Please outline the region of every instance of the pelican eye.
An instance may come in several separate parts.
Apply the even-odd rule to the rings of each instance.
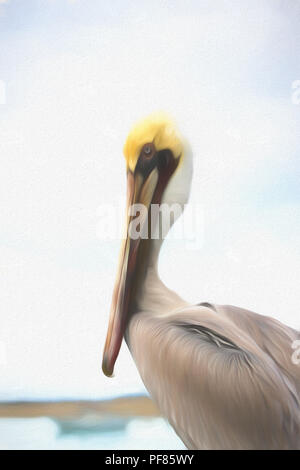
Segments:
[[[143,154],[144,154],[146,158],[151,158],[154,153],[154,148],[153,144],[148,143],[150,144],[145,144],[143,148]]]

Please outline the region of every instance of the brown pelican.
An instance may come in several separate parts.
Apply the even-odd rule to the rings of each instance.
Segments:
[[[260,315],[238,307],[203,303],[191,305],[165,286],[158,276],[157,262],[164,235],[160,227],[156,237],[148,235],[164,221],[164,211],[154,211],[154,216],[147,217],[151,207],[164,204],[170,207],[176,202],[183,208],[188,198],[192,172],[192,156],[188,146],[171,120],[163,115],[153,115],[133,126],[125,144],[124,153],[126,159],[128,188],[127,195],[126,234],[121,251],[119,269],[113,294],[109,325],[103,358],[103,372],[110,377],[124,336],[145,385],[151,396],[187,447],[193,449],[300,449],[300,365],[294,364],[291,358],[293,353],[292,344],[300,336],[296,331],[272,318]],[[137,218],[139,227],[137,231],[141,236],[130,236],[130,226]],[[131,211],[134,204],[146,206],[146,213]]]

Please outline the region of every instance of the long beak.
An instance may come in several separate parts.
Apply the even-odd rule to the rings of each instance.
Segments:
[[[132,237],[130,229],[130,225],[133,219],[132,215],[132,208],[134,204],[143,204],[145,210],[143,213],[144,217],[139,217],[140,224],[139,233],[144,233],[145,223],[148,230],[148,212],[158,181],[158,171],[155,167],[145,180],[140,173],[133,174],[128,170],[127,185],[126,235],[123,241],[121,249],[117,276],[113,293],[109,323],[103,357],[102,368],[105,375],[109,376],[113,375],[114,365],[118,355],[128,322],[130,315],[130,304],[137,277],[137,261],[141,238]]]

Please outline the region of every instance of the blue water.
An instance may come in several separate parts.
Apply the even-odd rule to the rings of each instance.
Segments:
[[[110,430],[90,430],[78,431],[70,429],[66,432],[57,422],[49,418],[43,417],[39,418],[0,418],[0,450],[31,449],[52,449],[68,450],[77,449],[81,450],[108,449],[148,449],[152,450],[159,449],[184,449],[184,446],[173,430],[162,418],[144,419],[132,419],[120,426],[111,426]]]

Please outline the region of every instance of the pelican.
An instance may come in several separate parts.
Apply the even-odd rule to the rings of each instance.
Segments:
[[[156,216],[147,217],[152,206],[179,204],[183,209],[188,199],[192,174],[192,154],[189,146],[171,119],[163,114],[149,116],[136,124],[129,133],[124,148],[127,172],[127,193],[126,234],[121,249],[119,267],[113,294],[107,335],[103,356],[102,368],[105,375],[112,377],[115,363],[124,337],[146,388],[163,415],[169,422],[188,449],[300,449],[300,366],[292,362],[292,343],[300,337],[298,332],[276,320],[239,307],[202,302],[194,306],[181,298],[161,281],[158,274],[158,259],[160,249],[165,236],[160,228],[157,237],[144,236],[148,229],[158,228],[163,221],[165,212],[156,211]],[[130,228],[135,219],[134,215],[139,218],[140,236],[131,236]],[[146,208],[146,213],[137,215],[131,208],[136,206]]]

